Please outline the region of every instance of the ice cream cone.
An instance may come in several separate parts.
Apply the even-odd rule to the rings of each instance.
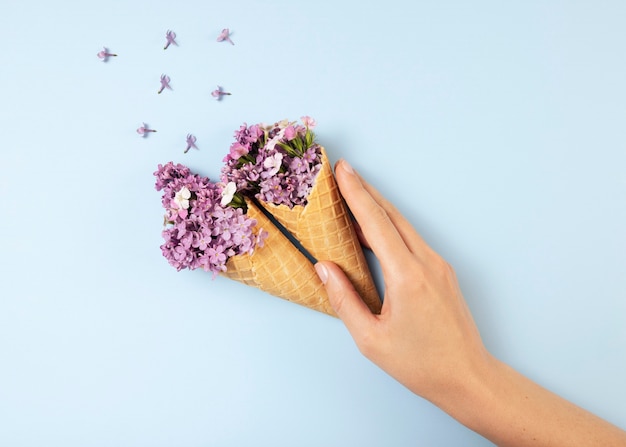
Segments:
[[[316,260],[329,260],[341,267],[372,312],[380,314],[381,302],[346,205],[340,193],[324,148],[322,146],[321,151],[322,168],[318,174],[305,206],[297,205],[291,208],[285,205],[276,205],[265,202],[260,202],[300,243]]]
[[[231,257],[226,264],[227,270],[222,276],[256,287],[273,295],[327,314],[336,317],[335,313],[330,305],[326,291],[312,264],[280,231],[254,203],[247,201],[248,207],[247,216],[257,220],[256,229],[262,229],[268,232],[269,236],[265,239],[263,247],[257,247],[252,255],[247,254]]]

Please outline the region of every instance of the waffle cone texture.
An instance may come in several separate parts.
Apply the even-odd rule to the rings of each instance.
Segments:
[[[270,294],[324,313],[336,317],[335,313],[330,305],[326,291],[312,264],[287,238],[253,202],[247,201],[248,208],[247,215],[257,221],[255,232],[263,229],[269,233],[262,247],[257,247],[253,253],[234,256],[229,259],[226,265],[227,270],[220,275],[260,289]]]
[[[340,193],[329,161],[323,146],[321,152],[322,167],[318,174],[305,206],[297,205],[291,208],[285,205],[276,205],[261,201],[262,206],[274,216],[300,243],[317,261],[327,260],[336,263],[348,277],[361,297],[373,313],[380,314],[381,302],[346,205]],[[300,287],[306,287],[303,282]],[[273,244],[268,240],[267,245]]]

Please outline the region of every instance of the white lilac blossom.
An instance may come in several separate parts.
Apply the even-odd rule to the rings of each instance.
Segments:
[[[221,206],[226,206],[232,201],[235,194],[237,190],[236,184],[234,182],[231,182],[227,183],[222,192],[222,197],[220,202]]]
[[[173,202],[179,209],[187,210],[189,207],[189,200],[191,196],[191,192],[188,188],[183,186],[175,195]]]
[[[202,268],[213,273],[214,277],[219,273],[226,271],[226,264],[230,257],[245,254],[252,254],[257,247],[262,247],[268,234],[264,229],[255,229],[257,221],[248,217],[245,213],[244,207],[235,207],[231,204],[221,205],[224,195],[223,186],[212,182],[207,178],[191,173],[187,167],[170,162],[164,165],[159,165],[155,173],[156,179],[155,188],[159,191],[163,191],[162,204],[166,211],[165,218],[165,227],[162,233],[164,240],[161,250],[168,262],[178,270]],[[233,192],[232,203],[243,203],[243,199]]]
[[[263,163],[263,167],[267,169],[266,171],[261,174],[261,176],[266,178],[273,177],[280,169],[282,164],[283,154],[279,152],[275,152],[273,155],[266,158]]]
[[[222,182],[225,184],[233,182],[242,194],[255,197],[260,200],[278,205],[283,204],[291,208],[296,205],[306,205],[308,197],[321,166],[321,147],[314,142],[314,135],[312,131],[316,124],[312,118],[306,116],[301,118],[303,125],[285,120],[272,125],[260,124],[249,126],[244,123],[235,134],[235,140],[230,147],[230,151],[224,159],[225,165],[222,170]]]

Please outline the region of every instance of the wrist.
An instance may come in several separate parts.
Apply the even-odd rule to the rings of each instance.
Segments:
[[[497,409],[502,379],[508,367],[486,351],[476,356],[475,360],[459,374],[455,374],[453,379],[447,381],[442,386],[444,390],[434,390],[433,398],[425,397],[430,401],[462,424],[479,433],[490,431],[488,425],[494,421],[494,413]]]

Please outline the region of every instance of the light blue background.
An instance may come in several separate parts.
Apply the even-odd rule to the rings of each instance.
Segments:
[[[626,175],[626,4],[622,1],[427,2],[291,1],[1,1],[0,191],[2,220],[0,236],[0,446],[355,446],[482,446],[490,444],[395,382],[361,356],[341,322],[222,278],[213,281],[205,272],[175,272],[160,255],[162,212],[152,173],[159,162],[179,161],[214,179],[238,125],[310,115],[318,120],[318,140],[328,148],[332,161],[345,157],[393,201],[455,269],[487,346],[493,353],[543,385],[620,426],[626,426]],[[177,32],[179,45],[163,51],[164,33],[169,27]],[[219,103],[209,95],[218,83],[234,94]],[[144,120],[159,132],[143,140],[134,131]],[[120,55],[104,64],[95,56],[104,44]],[[196,134],[200,150],[182,154],[188,132]],[[173,90],[157,95],[161,72],[171,76]],[[214,41],[223,27],[230,27],[235,46]]]

